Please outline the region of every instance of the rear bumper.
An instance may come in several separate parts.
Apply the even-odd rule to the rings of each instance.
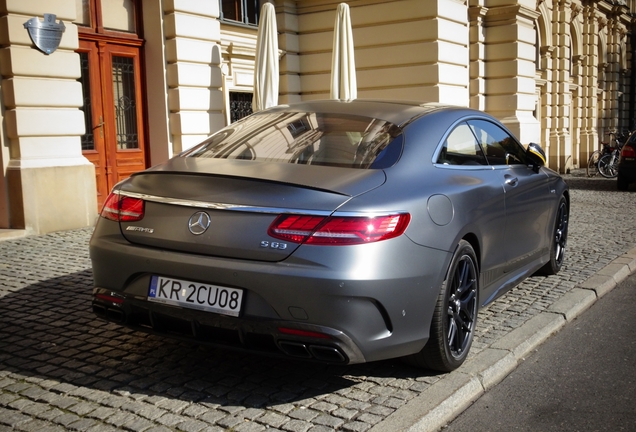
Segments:
[[[279,328],[286,328],[288,323],[278,320],[256,320],[248,318],[231,318],[220,315],[183,308],[153,304],[148,301],[128,296],[121,296],[122,303],[102,300],[102,295],[113,297],[113,291],[95,287],[92,309],[97,316],[108,321],[124,325],[130,328],[164,337],[170,337],[225,348],[263,353],[273,355],[285,355],[298,358],[338,364],[357,363],[365,360],[354,343],[345,335],[330,328],[315,325],[295,326],[295,328],[303,327],[304,331],[319,333],[326,336],[318,338],[286,336],[280,333]]]
[[[320,246],[300,248],[287,260],[275,263],[238,260],[191,254],[133,245],[122,238],[116,223],[100,219],[90,246],[95,283],[93,311],[101,318],[147,332],[229,348],[336,363],[358,363],[408,355],[420,351],[428,339],[430,324],[440,285],[451,254],[417,245],[404,236],[377,244],[334,248],[323,254],[319,253]],[[151,275],[159,275],[242,289],[244,293],[243,306],[239,318],[147,301]],[[300,331],[291,333],[280,328]]]
[[[624,159],[620,161],[618,168],[618,175],[622,180],[627,181],[631,183],[636,181],[636,160],[626,160]]]

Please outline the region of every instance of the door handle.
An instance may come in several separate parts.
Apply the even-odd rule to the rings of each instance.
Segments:
[[[516,177],[506,177],[505,182],[505,184],[512,186],[516,186],[518,182],[518,178]]]
[[[104,123],[103,118],[101,115],[99,118],[100,123],[97,125],[93,127],[93,131],[98,128],[100,128],[100,138],[103,138],[103,127]]]

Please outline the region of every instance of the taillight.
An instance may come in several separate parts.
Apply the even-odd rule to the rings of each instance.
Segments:
[[[273,237],[296,243],[302,243],[311,235],[318,225],[324,221],[326,217],[316,216],[292,215],[281,215],[269,226],[268,234]]]
[[[144,201],[141,199],[125,196],[115,193],[111,193],[106,200],[101,212],[101,216],[110,220],[122,222],[132,222],[141,220],[144,216]]]
[[[626,145],[622,148],[621,155],[624,158],[635,158],[636,156],[636,151],[632,146]]]
[[[268,233],[272,237],[295,243],[302,243],[316,245],[351,245],[375,242],[390,239],[401,235],[406,229],[410,220],[410,215],[405,213],[373,217],[358,217],[338,216],[326,217],[307,215],[280,215],[269,228]]]

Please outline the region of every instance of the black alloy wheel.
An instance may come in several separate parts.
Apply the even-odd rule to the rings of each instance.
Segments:
[[[560,270],[564,261],[567,242],[569,219],[569,207],[566,198],[562,195],[557,209],[550,253],[550,260],[535,274],[548,276],[557,274]]]
[[[454,274],[450,278],[450,289],[447,304],[447,326],[446,330],[447,338],[447,342],[452,356],[455,360],[462,358],[470,346],[472,339],[477,313],[477,276],[476,265],[472,257],[468,254],[462,255],[454,269]]]
[[[557,222],[555,232],[555,260],[559,268],[562,266],[564,259],[567,241],[568,221],[568,210],[566,201],[563,199],[560,203],[557,218]]]
[[[450,264],[446,279],[439,294],[431,325],[429,340],[421,351],[407,358],[411,364],[439,371],[448,372],[458,368],[465,361],[473,341],[478,312],[479,282],[478,264],[475,253],[471,245],[466,241],[462,240],[457,247]]]

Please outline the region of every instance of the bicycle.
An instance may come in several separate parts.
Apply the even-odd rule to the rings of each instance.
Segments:
[[[608,132],[607,135],[615,137],[607,142],[601,142],[602,149],[594,151],[590,156],[586,169],[586,174],[588,177],[592,177],[598,174],[606,178],[615,178],[618,174],[617,168],[619,159],[620,151],[629,133],[624,133],[620,134],[615,132]],[[613,142],[615,146],[609,146]]]
[[[598,167],[598,162],[602,154],[600,150],[595,150],[590,156],[590,157],[587,164],[586,171],[586,176],[588,177],[592,177],[596,176],[599,172]]]

